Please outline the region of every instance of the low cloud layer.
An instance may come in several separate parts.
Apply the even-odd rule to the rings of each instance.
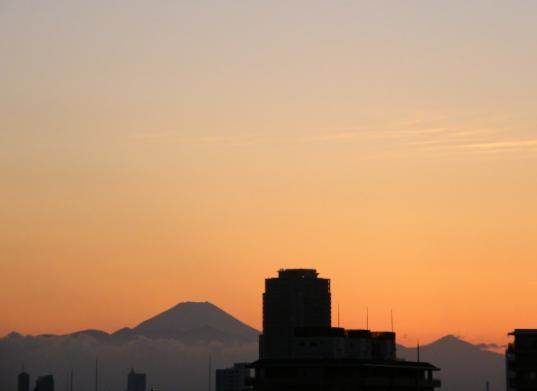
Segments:
[[[203,342],[185,343],[177,340],[165,339],[151,339],[140,337],[127,342],[119,343],[103,342],[92,336],[84,335],[76,336],[41,336],[37,337],[13,335],[0,339],[0,389],[4,390],[16,389],[16,377],[23,364],[31,376],[32,386],[37,376],[47,374],[54,374],[56,390],[67,390],[67,378],[70,368],[74,370],[74,391],[93,391],[95,387],[95,363],[97,358],[99,363],[99,391],[122,390],[126,388],[127,374],[131,368],[138,372],[147,373],[148,388],[154,386],[162,391],[181,390],[207,390],[209,357],[212,358],[213,368],[221,368],[229,366],[235,362],[255,360],[257,353],[257,343],[237,344],[224,344],[220,342]]]

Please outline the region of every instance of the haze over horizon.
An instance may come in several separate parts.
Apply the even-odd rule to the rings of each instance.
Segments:
[[[363,328],[367,306],[371,329],[390,329],[390,310],[394,312],[399,343],[428,342],[447,334],[462,335],[467,341],[505,343],[512,328],[537,327],[535,308],[537,241],[537,116],[537,39],[537,1],[426,2],[351,1],[236,2],[52,1],[7,1],[0,4],[0,176],[2,180],[0,254],[0,336],[15,330],[24,334],[61,333],[90,328],[112,331],[133,325],[182,301],[209,301],[260,330],[263,281],[281,268],[310,267],[332,281],[333,319],[340,304],[342,327]]]

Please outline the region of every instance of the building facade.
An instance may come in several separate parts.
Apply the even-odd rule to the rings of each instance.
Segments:
[[[295,334],[293,346],[293,358],[304,359],[341,359],[345,358],[352,359],[372,360],[383,361],[391,361],[396,360],[396,350],[395,333],[391,332],[373,332],[369,330],[346,330],[342,328],[300,328],[295,330]]]
[[[331,304],[330,279],[318,278],[318,273],[313,269],[283,269],[278,272],[278,278],[269,278],[265,280],[265,291],[263,295],[263,333],[260,337],[260,358],[287,358],[292,355],[294,332],[296,328],[312,327],[327,328],[331,327]]]
[[[314,390],[327,391],[420,391],[433,391],[440,386],[440,381],[434,378],[433,373],[439,369],[427,363],[396,361],[378,361],[347,359],[284,359],[280,360],[259,360],[251,365],[255,370],[255,391],[310,391]]]
[[[514,336],[514,341],[508,345],[506,353],[506,382],[508,391],[537,391],[537,329],[516,329],[508,335]]]

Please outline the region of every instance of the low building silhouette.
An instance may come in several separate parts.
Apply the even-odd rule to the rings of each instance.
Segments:
[[[514,341],[508,345],[506,353],[506,373],[507,377],[506,382],[508,391],[517,391],[522,390],[533,391],[537,391],[537,329],[516,329],[508,335],[514,336]]]
[[[431,391],[440,386],[440,381],[433,378],[433,372],[438,371],[436,367],[427,363],[398,361],[379,361],[352,359],[279,359],[274,360],[261,360],[251,364],[255,371],[254,385],[256,391],[308,391],[312,390],[337,391],[357,390],[362,391],[381,391],[388,390],[399,391],[410,390]]]
[[[293,358],[307,359],[308,358],[325,359],[338,359],[342,358],[387,361],[396,359],[395,332],[374,332],[367,330],[346,330],[342,328],[297,328],[295,332],[293,347]]]
[[[440,369],[428,363],[420,362],[409,362],[396,359],[396,349],[395,332],[374,332],[367,330],[347,330],[340,328],[299,328],[295,333],[292,356],[285,359],[261,359],[249,365],[256,371],[253,381],[256,391],[301,391],[314,390],[335,391],[358,390],[362,391],[401,390],[409,390],[432,391],[441,385],[440,381],[434,378],[433,374]]]
[[[146,391],[146,374],[142,373],[136,373],[132,368],[128,375],[127,380],[127,390],[125,391]]]
[[[54,379],[52,375],[45,375],[47,376],[42,376],[38,377],[36,381],[36,385],[34,389],[34,391],[54,391]]]
[[[30,376],[27,372],[23,371],[18,375],[17,380],[17,390],[20,391],[30,391]]]
[[[251,372],[252,370],[247,363],[236,363],[230,368],[216,370],[216,391],[247,391],[252,390],[251,379]]]

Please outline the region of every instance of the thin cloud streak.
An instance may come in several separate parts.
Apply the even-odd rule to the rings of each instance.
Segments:
[[[300,144],[319,143],[384,142],[389,143],[390,149],[399,147],[406,150],[413,149],[418,152],[429,153],[439,153],[474,154],[510,152],[522,151],[531,152],[537,151],[537,138],[521,140],[498,140],[503,131],[491,129],[459,129],[455,127],[431,127],[420,129],[388,130],[366,130],[360,131],[354,130],[297,136],[268,137],[261,134],[247,134],[232,136],[220,136],[216,135],[200,137],[196,140],[203,144],[230,147],[247,147],[257,145],[282,144]],[[156,132],[135,135],[136,139],[166,138],[179,135],[174,132]],[[497,141],[490,140],[493,136]]]
[[[537,139],[530,139],[528,140],[504,141],[491,142],[487,143],[479,143],[462,145],[462,147],[467,149],[482,150],[510,150],[515,149],[528,148],[532,149],[537,148]]]

